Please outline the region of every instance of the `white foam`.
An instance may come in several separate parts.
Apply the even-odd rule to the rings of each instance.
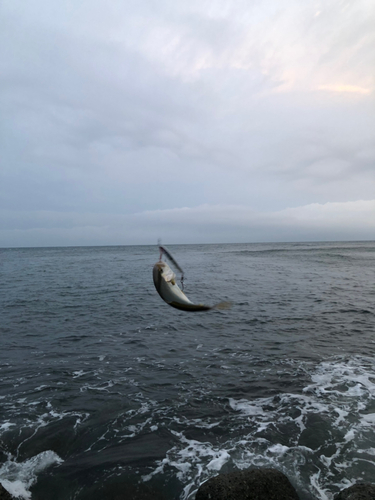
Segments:
[[[88,384],[84,385],[80,388],[80,392],[86,392],[87,390],[98,391],[111,392],[108,390],[116,384],[111,380],[109,380],[103,384],[106,384],[103,386],[99,385],[101,384],[95,385],[90,385]],[[82,375],[77,375],[77,377],[72,377],[75,378]]]
[[[229,398],[229,403],[232,408],[236,411],[239,411],[245,415],[252,416],[257,415],[261,415],[263,414],[263,410],[261,406],[252,404],[248,401],[243,399],[239,400],[236,400],[232,398]]]
[[[0,467],[0,482],[7,491],[16,498],[21,498],[25,500],[29,500],[31,497],[30,487],[37,481],[37,474],[38,474],[48,467],[55,464],[61,464],[63,461],[56,453],[50,450],[47,450],[25,461],[20,463],[10,459]]]
[[[2,485],[13,497],[18,498],[22,498],[27,500],[31,498],[31,493],[26,489],[24,484],[19,480],[11,481],[4,479],[5,480],[0,479],[0,482]]]
[[[8,421],[0,425],[0,431],[5,431],[9,430],[10,427],[15,426],[15,424]]]
[[[344,439],[347,442],[352,441],[355,437],[355,431],[352,429],[351,429],[345,434]]]
[[[41,391],[49,386],[46,385],[42,385],[40,386],[35,388],[35,391]]]
[[[187,462],[177,462],[171,461],[169,464],[179,470],[181,474],[177,474],[177,477],[180,477],[188,473],[188,472],[191,468],[191,464]]]
[[[321,471],[319,469],[316,473],[311,475],[310,477],[310,481],[311,485],[316,492],[317,492],[319,496],[317,497],[321,500],[330,500],[330,498],[327,494],[327,491],[323,488],[321,487],[320,482]]]
[[[367,426],[375,427],[375,413],[371,414],[369,414],[363,415],[361,421],[362,425]]]
[[[130,431],[131,434],[126,435],[125,437],[130,438],[134,437],[140,433],[145,427],[148,424],[152,421],[152,418],[151,417],[140,423],[136,425],[130,425],[127,427],[128,431]],[[154,430],[157,430],[157,428],[155,425],[156,429]]]
[[[273,454],[282,456],[283,455],[289,451],[289,447],[280,444],[276,444],[274,445],[269,447],[268,450],[270,452]]]
[[[318,500],[333,500],[334,492],[355,482],[360,464],[365,461],[373,464],[372,457],[375,453],[372,442],[375,442],[375,413],[368,413],[368,409],[373,407],[375,391],[374,362],[368,358],[354,357],[348,360],[330,360],[317,365],[311,374],[311,381],[301,392],[280,394],[273,397],[246,399],[229,398],[229,405],[232,410],[227,417],[234,432],[212,443],[186,439],[184,432],[171,431],[178,441],[145,479],[160,473],[168,474],[168,467],[178,471],[177,475],[183,486],[182,500],[191,499],[199,485],[214,475],[227,463],[240,469],[252,466],[264,466],[275,467],[289,475],[304,489],[308,481]],[[210,428],[213,424],[208,420],[174,416],[173,421],[182,428],[191,427]],[[317,419],[321,419],[321,424],[327,435],[317,433],[315,448],[302,445],[306,438],[315,439],[311,432],[311,424],[316,425]],[[312,371],[308,364],[303,370]],[[282,442],[278,441],[280,434],[284,436]],[[362,450],[357,448],[360,440]]]
[[[222,450],[218,452],[219,456],[210,461],[207,465],[207,469],[209,470],[213,470],[220,471],[223,466],[230,458],[230,456],[228,452],[224,450]]]
[[[361,453],[367,453],[374,456],[375,458],[375,448],[369,447],[371,448],[363,449],[359,449],[358,452]]]
[[[193,426],[197,428],[207,429],[211,429],[220,425],[220,421],[218,422],[214,422],[210,423],[198,418],[199,419],[193,419],[187,420],[189,419],[177,417],[176,416],[172,419],[179,424],[187,425],[189,426]]]
[[[338,414],[338,418],[336,419],[335,424],[337,426],[340,424],[345,422],[345,418],[349,415],[349,412],[345,410],[339,408],[335,408],[335,412]]]

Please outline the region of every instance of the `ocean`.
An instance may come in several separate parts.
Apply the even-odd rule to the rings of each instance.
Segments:
[[[161,300],[152,283],[152,269],[159,256],[157,246],[89,247],[0,249],[0,482],[7,490],[23,499],[57,500],[136,499],[150,493],[155,499],[193,500],[200,484],[219,473],[256,466],[276,467],[288,476],[302,500],[331,500],[339,490],[359,481],[375,483],[375,242],[368,242],[320,243],[195,245],[172,245],[168,247],[185,272],[185,292],[192,301],[213,304],[222,301],[232,301],[231,309],[189,313],[173,309]]]

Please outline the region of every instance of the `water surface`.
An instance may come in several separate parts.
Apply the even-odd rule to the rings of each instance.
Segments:
[[[251,466],[274,466],[288,475],[302,500],[331,500],[338,490],[359,481],[375,482],[375,242],[350,243],[199,245],[169,246],[186,274],[185,292],[192,301],[210,303],[228,300],[234,302],[231,310],[188,313],[173,309],[161,301],[152,284],[152,266],[158,258],[157,247],[93,247],[0,250],[0,417],[0,481],[9,491],[34,500],[137,498],[137,489],[154,492],[155,498],[192,500],[199,484],[218,473]]]

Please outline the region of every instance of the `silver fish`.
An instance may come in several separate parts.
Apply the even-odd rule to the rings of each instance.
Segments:
[[[175,308],[186,311],[206,311],[214,308],[223,309],[230,307],[230,303],[225,303],[223,302],[214,306],[209,306],[202,304],[196,304],[192,303],[178,286],[176,283],[176,278],[175,274],[167,264],[161,260],[155,264],[153,268],[153,279],[155,287],[161,297],[166,303]]]

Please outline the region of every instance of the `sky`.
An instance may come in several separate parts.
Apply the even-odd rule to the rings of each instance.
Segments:
[[[196,243],[375,240],[375,2],[371,0],[224,0],[110,0],[2,0],[0,4],[0,247],[155,244],[160,237],[165,244]]]

